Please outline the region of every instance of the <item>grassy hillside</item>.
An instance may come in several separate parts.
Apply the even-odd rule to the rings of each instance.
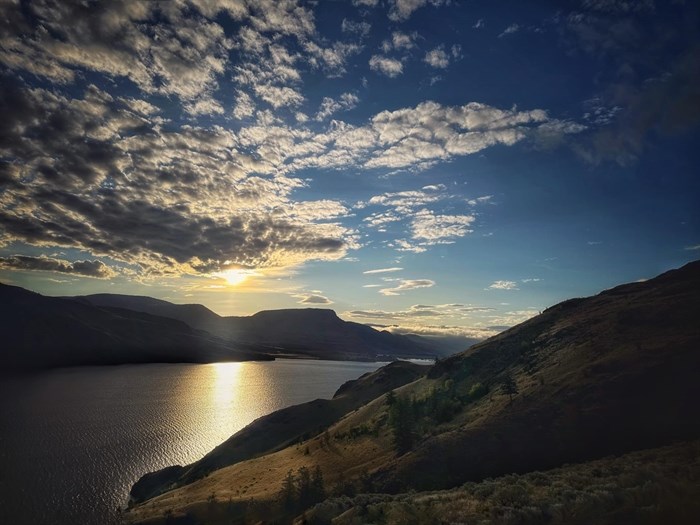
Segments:
[[[620,286],[590,298],[570,300],[550,308],[537,317],[468,350],[436,364],[425,377],[398,388],[363,405],[315,436],[267,455],[243,461],[212,472],[208,476],[146,502],[132,510],[128,518],[136,522],[178,517],[208,524],[262,518],[288,522],[325,496],[353,496],[356,492],[400,494],[409,491],[435,491],[512,473],[527,473],[673,443],[700,438],[700,382],[700,330],[696,312],[700,311],[700,263],[694,263],[646,282]],[[310,471],[322,480],[323,491],[308,492]],[[284,504],[285,483],[297,489],[295,501]]]

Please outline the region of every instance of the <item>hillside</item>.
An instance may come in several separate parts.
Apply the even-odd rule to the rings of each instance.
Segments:
[[[110,294],[98,294],[74,298],[88,304],[103,307],[119,307],[180,320],[199,330],[204,330],[216,336],[241,346],[276,354],[292,354],[318,358],[348,360],[374,360],[377,356],[392,357],[424,357],[431,358],[436,355],[449,355],[449,350],[442,349],[440,345],[419,337],[410,337],[377,330],[369,326],[340,319],[333,310],[308,308],[262,311],[250,316],[240,316],[222,317],[203,306],[195,304],[179,305],[148,297]]]
[[[173,466],[145,476],[133,486],[130,496],[132,502],[140,502],[177,486],[182,486],[202,478],[213,471],[252,457],[259,456],[278,450],[307,438],[320,428],[327,428],[348,412],[393,389],[415,380],[425,374],[427,367],[408,362],[396,361],[376,371],[342,385],[331,400],[319,399],[283,409],[258,419],[234,435],[196,463],[184,467]]]
[[[351,496],[358,492],[400,494],[410,491],[444,490],[492,477],[550,469],[562,466],[700,438],[700,382],[700,330],[696,312],[700,311],[700,262],[695,262],[645,282],[623,285],[589,298],[564,301],[530,320],[433,366],[425,377],[395,389],[391,396],[381,396],[348,414],[326,429],[308,428],[313,437],[264,456],[243,460],[210,473],[207,477],[165,493],[133,508],[127,515],[132,522],[157,523],[165,515],[207,523],[221,523],[244,518],[290,520],[326,496]],[[304,488],[305,472],[316,471],[324,489],[305,499],[300,496],[290,504],[282,489],[290,471],[296,476],[297,488]],[[690,491],[698,496],[697,477],[690,476]],[[631,475],[644,476],[643,463]]]
[[[17,287],[0,284],[0,332],[2,336],[2,370],[6,372],[64,366],[157,362],[204,362],[272,359],[264,354],[239,350],[234,346],[205,332],[197,331],[179,320],[118,308],[102,308],[65,298],[46,297]]]

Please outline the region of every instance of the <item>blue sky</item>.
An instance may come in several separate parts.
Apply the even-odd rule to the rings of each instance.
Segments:
[[[484,337],[527,318],[562,299],[591,294],[618,283],[646,278],[699,257],[700,245],[698,158],[700,103],[700,8],[693,2],[586,0],[562,2],[504,2],[432,0],[279,1],[38,2],[3,2],[0,33],[0,280],[54,296],[106,292],[149,295],[179,302],[200,302],[223,314],[248,314],[269,308],[330,307],[346,319],[389,327],[398,332]]]

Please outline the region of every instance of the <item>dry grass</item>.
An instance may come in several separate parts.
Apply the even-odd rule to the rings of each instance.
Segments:
[[[459,488],[446,491],[391,495],[360,495],[353,498],[332,498],[318,505],[305,517],[310,524],[358,525],[441,524],[455,523],[504,525],[549,523],[553,525],[602,524],[694,524],[700,522],[700,440],[661,448],[627,454],[621,457],[604,459],[542,472],[505,476],[476,483],[468,483]]]

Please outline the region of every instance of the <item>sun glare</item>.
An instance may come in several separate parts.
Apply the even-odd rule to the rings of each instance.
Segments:
[[[241,269],[229,269],[213,274],[216,276],[224,279],[229,285],[234,286],[238,285],[246,281],[251,276],[257,275],[254,271]]]

